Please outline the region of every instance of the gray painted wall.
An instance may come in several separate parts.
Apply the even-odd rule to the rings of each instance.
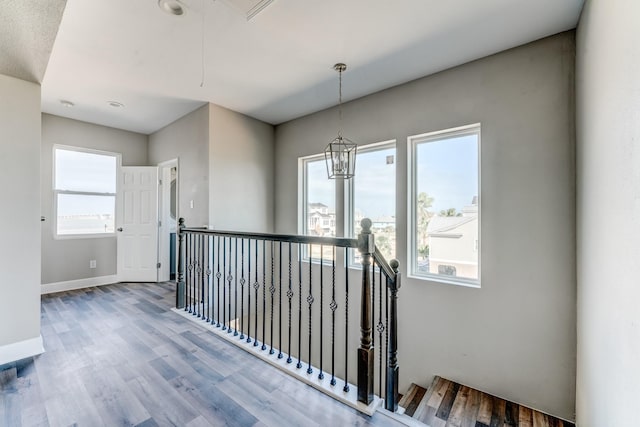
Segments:
[[[581,427],[612,426],[627,427],[639,425],[637,408],[640,397],[640,296],[638,255],[640,251],[640,44],[640,3],[633,0],[588,0],[585,5],[577,32],[577,193],[578,199],[577,244],[578,306],[577,422]]]
[[[41,228],[42,244],[42,284],[112,275],[116,274],[116,237],[69,239],[54,240],[53,220],[53,177],[52,166],[53,144],[59,144],[121,153],[123,166],[147,165],[147,135],[102,126],[42,113],[42,141],[40,154],[41,158],[41,192],[42,214],[46,219]],[[97,268],[90,270],[88,262],[94,258],[97,262]]]
[[[567,32],[347,103],[344,107],[344,135],[361,144],[397,139],[397,229],[398,255],[404,277],[399,306],[401,392],[413,382],[427,386],[434,375],[439,375],[565,418],[574,418],[575,374],[575,306],[576,288],[575,265],[575,189],[573,88],[574,82],[574,32]],[[406,223],[402,219],[407,217],[407,136],[478,122],[482,123],[482,226],[482,289],[476,289],[406,278]],[[333,108],[283,124],[276,128],[275,174],[276,232],[297,233],[297,157],[320,153],[337,132],[337,110]],[[348,97],[348,71],[343,84]]]
[[[210,132],[209,167],[211,173],[209,207],[209,223],[214,229],[262,232],[272,232],[274,221],[273,185],[274,181],[274,126],[265,123],[216,105],[210,103]]]
[[[197,227],[208,224],[209,190],[209,105],[207,104],[202,107],[186,115],[153,134],[149,136],[148,155],[149,165],[155,165],[168,160],[179,159],[178,202],[178,216],[184,217],[187,225]],[[190,203],[193,199],[193,208],[190,207]]]
[[[3,202],[3,207],[0,211],[0,220],[2,224],[0,235],[0,269],[2,276],[0,285],[0,347],[39,337],[40,333],[40,233],[40,148],[41,130],[40,107],[40,85],[5,76],[0,74],[0,128],[2,132],[0,139],[0,158],[5,160],[0,172],[0,178],[4,184],[0,187],[0,192]]]

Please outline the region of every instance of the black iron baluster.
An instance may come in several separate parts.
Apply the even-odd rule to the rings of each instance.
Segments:
[[[289,241],[288,248],[288,289],[287,293],[288,301],[288,348],[288,354],[287,363],[292,363],[291,352],[291,348],[292,326],[291,327],[292,319],[292,299],[293,295],[292,286],[292,245]]]
[[[193,286],[194,286],[193,279],[194,268],[193,251],[193,234],[188,234],[189,248],[189,260],[190,260],[188,272],[189,278],[188,284],[189,288],[189,313],[195,314],[195,311],[193,305],[194,294],[193,296],[194,291]]]
[[[220,280],[222,276],[220,269],[220,241],[221,239],[219,235],[217,238],[217,265],[216,269],[217,269],[216,275],[217,285],[217,300],[216,327],[220,327],[220,311],[221,313],[220,306]],[[224,324],[224,317],[223,322]]]
[[[248,266],[248,273],[247,277],[248,277],[249,286],[247,290],[247,296],[248,300],[247,304],[248,312],[248,322],[246,342],[249,343],[252,341],[250,332],[251,328],[251,282],[251,239],[248,239],[248,250],[247,254]]]
[[[271,308],[270,313],[270,347],[269,354],[274,354],[273,344],[274,340],[274,318],[273,320],[274,312],[274,296],[276,288],[274,282],[274,254],[275,250],[273,241],[271,241],[270,255],[271,267],[271,284],[269,289],[270,293]]]
[[[258,280],[258,254],[259,252],[258,241],[256,238],[255,245],[255,280],[254,284],[255,296],[255,322],[254,346],[259,346],[258,333],[258,299],[259,301],[258,294],[260,284]]]
[[[310,374],[314,371],[311,367],[312,343],[312,305],[314,301],[312,290],[312,246],[313,245],[309,244],[309,294],[307,298],[309,316],[308,317],[308,336],[309,334],[308,343],[308,365],[307,374]]]
[[[332,319],[331,320],[331,368],[332,374],[330,383],[333,387],[336,385],[335,370],[335,312],[338,306],[335,297],[336,268],[335,262],[336,256],[336,248],[337,247],[333,246],[332,253],[332,294],[330,306]]]
[[[345,248],[345,347],[345,379],[344,377],[345,384],[343,388],[343,392],[348,392],[350,388],[348,380],[348,343],[349,321],[348,323],[349,315],[349,271],[348,266],[350,253],[349,255],[350,248]]]
[[[324,245],[320,245],[320,303],[320,340],[320,359],[319,372],[318,379],[324,379],[323,366],[323,313],[324,309],[323,294],[324,281],[323,277],[324,265]]]
[[[383,375],[382,376],[383,368],[383,354],[387,348],[382,348],[382,337],[384,330],[384,325],[382,321],[382,310],[383,306],[382,301],[383,288],[382,273],[382,268],[383,267],[379,266],[379,277],[378,281],[379,285],[379,312],[377,328],[379,335],[379,344],[380,348],[378,352],[379,354],[379,397],[383,397],[382,391]]]
[[[279,241],[279,257],[278,264],[279,280],[278,284],[279,312],[279,348],[278,346],[279,352],[278,357],[279,359],[283,358],[282,347],[282,243],[283,242]]]
[[[191,265],[190,242],[190,234],[185,232],[185,250],[186,270],[185,274],[186,278],[186,298],[185,311],[191,314],[190,290],[190,281],[191,269],[192,265]]]
[[[234,312],[233,317],[234,315],[234,336],[238,336],[238,297],[237,299],[238,291],[238,239],[234,238],[235,247],[234,266],[235,273],[234,282]]]
[[[244,269],[244,239],[241,239],[241,277],[240,281],[241,287],[241,309],[240,326],[241,324],[240,331],[240,338],[241,340],[245,338],[244,333],[244,290],[245,286]]]
[[[372,286],[371,299],[372,325],[375,320],[375,306],[376,284],[376,277],[375,273],[376,263],[375,258],[372,257],[371,264],[371,280]],[[375,349],[375,333],[372,333],[371,338],[371,347]],[[375,364],[375,358],[374,361]]]
[[[384,356],[385,366],[389,365],[388,364],[388,360],[389,338],[388,326],[389,318],[389,309],[388,305],[389,299],[389,279],[387,276],[386,280],[385,293],[385,327],[384,331],[385,335],[385,348],[380,350],[384,352]],[[385,400],[386,402],[387,379],[385,374]]]
[[[203,318],[206,322],[210,322],[211,298],[211,291],[209,283],[210,274],[209,265],[209,236],[203,234],[202,238],[203,242],[203,287],[205,288],[205,292],[206,298],[203,299]]]
[[[228,281],[227,274],[226,266],[227,252],[226,248],[227,246],[227,238],[223,236],[223,256],[222,254],[223,262],[223,288],[222,292],[223,296],[222,313],[223,314],[222,331],[227,330],[226,319],[227,321],[226,312],[226,307],[227,291],[226,293],[227,279]]]
[[[232,268],[233,270],[232,246],[233,244],[231,236],[229,239],[229,252],[228,256],[229,262],[229,268],[227,280],[228,284],[228,320],[227,333],[232,333],[231,321],[232,315],[232,300],[231,295],[232,285],[234,278]]]
[[[201,247],[200,240],[201,235],[197,234],[194,237],[195,257],[195,275],[194,286],[196,298],[195,302],[196,314],[197,318],[201,318],[200,305],[202,299],[201,290],[201,278],[202,272],[200,256],[200,251]]]
[[[401,277],[399,271],[399,263],[396,259],[390,261],[390,266],[394,272],[394,276],[391,282],[390,296],[387,298],[389,306],[388,320],[389,324],[387,329],[389,343],[387,347],[388,356],[387,363],[386,386],[385,409],[394,412],[398,411],[398,388],[399,368],[397,358],[398,343],[397,342],[397,294],[401,284]]]
[[[298,361],[296,367],[298,369],[302,368],[301,359],[301,338],[302,316],[302,247],[301,243],[298,243],[298,265],[299,269],[298,274],[298,282],[299,288],[298,296],[299,301],[298,310]]]
[[[263,240],[263,263],[262,261],[263,269],[263,299],[262,297],[263,304],[262,336],[263,337],[262,342],[261,350],[266,350],[266,290],[266,240]]]
[[[205,270],[204,247],[205,235],[199,235],[200,249],[200,254],[201,258],[199,264],[199,271],[201,282],[201,303],[202,307],[201,314],[201,319],[206,321],[205,301],[206,297],[205,282],[205,276],[206,278]]]

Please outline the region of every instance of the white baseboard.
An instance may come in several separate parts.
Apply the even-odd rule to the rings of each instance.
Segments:
[[[2,365],[44,353],[44,351],[42,336],[40,336],[26,340],[2,346],[0,346],[0,365]]]
[[[42,284],[41,289],[41,294],[46,294],[64,291],[79,289],[110,284],[116,283],[118,282],[116,274],[107,276],[94,277],[54,283]]]

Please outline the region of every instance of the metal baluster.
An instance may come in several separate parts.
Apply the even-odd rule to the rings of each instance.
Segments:
[[[191,243],[189,239],[190,239],[190,234],[185,232],[184,241],[185,242],[184,249],[184,257],[186,261],[187,267],[185,273],[185,283],[186,299],[184,309],[186,312],[191,313],[191,299],[188,297],[192,294],[190,289],[191,285],[191,252],[189,249]]]
[[[244,269],[244,243],[245,239],[241,239],[241,277],[240,281],[241,287],[241,325],[240,338],[241,340],[245,338],[244,333],[244,290],[245,286]]]
[[[298,282],[299,288],[298,297],[299,301],[298,310],[298,361],[296,367],[298,369],[302,368],[301,357],[301,338],[302,316],[302,248],[301,243],[298,243],[298,265],[299,269],[298,274]]]
[[[206,236],[206,240],[207,258],[206,256],[207,264],[206,274],[207,276],[207,288],[209,297],[208,304],[208,314],[207,321],[213,323],[213,306],[215,302],[215,297],[213,292],[212,271],[213,253],[212,255],[214,238],[212,234],[211,236]]]
[[[194,237],[194,250],[195,264],[194,287],[196,299],[195,302],[195,313],[197,318],[201,318],[200,307],[200,303],[202,299],[201,290],[201,273],[202,271],[200,263],[200,240],[201,235],[197,234]]]
[[[309,294],[307,298],[309,316],[308,317],[308,333],[309,337],[308,342],[308,365],[307,374],[310,374],[314,371],[311,367],[312,343],[312,305],[314,301],[312,290],[312,246],[313,245],[309,244]]]
[[[293,295],[292,286],[292,245],[289,241],[288,248],[288,290],[287,292],[288,302],[288,354],[287,363],[292,363],[291,352],[291,348],[292,326],[291,327],[292,320],[292,299]]]
[[[384,353],[385,355],[384,359],[385,361],[385,366],[387,366],[388,362],[389,337],[388,327],[389,317],[389,309],[388,305],[389,299],[389,278],[386,279],[385,294],[385,341]],[[387,380],[385,374],[385,399],[386,401]]]
[[[251,238],[248,241],[248,251],[247,255],[248,263],[248,273],[247,278],[248,276],[249,287],[247,291],[248,303],[247,302],[248,314],[248,322],[246,342],[249,343],[252,341],[250,332],[251,326],[251,291],[250,287],[251,277]]]
[[[270,293],[271,308],[270,313],[270,347],[269,354],[274,354],[273,344],[274,340],[274,321],[273,317],[274,313],[274,296],[276,288],[274,282],[274,254],[275,250],[273,241],[271,241],[270,250],[271,272],[271,284],[269,289]]]
[[[222,276],[220,269],[220,241],[221,239],[219,235],[217,238],[217,265],[216,269],[217,269],[216,275],[217,285],[217,302],[216,327],[220,327],[220,311],[221,313],[220,306],[220,280]],[[224,324],[224,317],[223,322]]]
[[[202,270],[203,268],[202,276],[203,298],[203,314],[202,319],[209,323],[210,317],[210,297],[211,299],[209,284],[208,280],[209,278],[210,272],[208,269],[209,265],[208,258],[209,253],[208,248],[208,244],[209,236],[202,234]]]
[[[184,244],[184,218],[179,218],[178,223],[178,243],[177,266],[177,281],[176,304],[176,308],[183,308],[186,312],[186,287],[184,279],[184,264],[185,260],[184,253],[185,249]]]
[[[279,359],[283,358],[282,347],[282,243],[280,240],[279,245],[279,258],[278,262],[279,280],[278,287],[279,309],[279,345],[278,349],[279,349],[278,357]]]
[[[378,281],[379,285],[379,312],[377,328],[379,335],[379,344],[380,348],[378,352],[379,354],[379,396],[383,397],[382,391],[383,375],[382,377],[383,367],[383,354],[387,348],[382,348],[382,335],[384,331],[384,325],[382,321],[382,309],[383,305],[382,302],[383,287],[382,276],[382,269],[383,268],[379,267],[379,277]]]
[[[348,343],[349,321],[348,323],[349,315],[349,271],[348,267],[349,259],[349,248],[345,248],[345,347],[345,384],[343,388],[343,392],[348,392],[350,388],[348,380]]]
[[[254,346],[259,346],[258,333],[258,292],[260,285],[258,278],[258,254],[259,250],[258,245],[258,240],[256,240],[255,245],[255,280],[254,285],[255,295],[255,323]]]
[[[205,278],[206,276],[205,271],[204,248],[205,234],[199,236],[200,248],[200,252],[201,258],[199,264],[199,271],[201,282],[201,306],[202,304],[201,318],[206,321],[205,302],[206,297],[205,288]]]
[[[193,288],[193,274],[194,270],[193,249],[193,234],[189,233],[188,236],[189,248],[188,246],[189,252],[189,260],[190,260],[188,272],[189,302],[189,313],[194,313],[195,311],[193,308],[193,298],[194,300],[193,293],[194,289]]]
[[[330,383],[333,387],[336,385],[335,370],[335,312],[338,306],[335,297],[336,268],[335,262],[336,258],[336,248],[337,247],[333,246],[332,253],[332,297],[330,305],[332,319],[331,317],[331,368],[332,374]]]
[[[263,240],[263,288],[262,286],[263,292],[262,298],[263,304],[263,309],[262,334],[263,340],[262,338],[262,343],[261,350],[266,350],[266,323],[265,319],[266,315],[266,240]]]
[[[318,379],[324,379],[323,366],[323,314],[324,308],[323,295],[324,279],[323,281],[324,261],[324,245],[320,245],[320,309],[320,340],[320,359],[319,372]]]
[[[232,268],[233,270],[232,261],[233,261],[232,256],[233,253],[232,248],[232,239],[230,236],[229,241],[229,253],[228,257],[229,261],[229,268],[227,280],[228,284],[228,320],[227,333],[232,333],[231,321],[232,311],[232,300],[231,295],[232,285],[234,278]]]
[[[227,319],[226,314],[226,304],[227,294],[226,290],[227,274],[226,266],[227,250],[226,251],[227,243],[227,238],[223,236],[223,253],[222,257],[223,261],[223,288],[222,292],[223,296],[222,313],[223,314],[222,331],[227,330],[226,319]]]
[[[234,268],[235,272],[234,283],[235,288],[234,295],[234,315],[233,313],[234,319],[234,336],[238,336],[238,297],[237,299],[238,291],[238,239],[234,238],[235,247]]]

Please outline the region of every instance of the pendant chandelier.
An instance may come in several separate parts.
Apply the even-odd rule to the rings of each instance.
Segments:
[[[329,143],[325,149],[325,158],[327,169],[329,179],[348,179],[354,176],[355,172],[355,162],[357,149],[357,145],[350,140],[342,136],[342,74],[346,69],[345,63],[338,63],[333,67],[339,74],[339,120],[338,135],[333,141]]]

